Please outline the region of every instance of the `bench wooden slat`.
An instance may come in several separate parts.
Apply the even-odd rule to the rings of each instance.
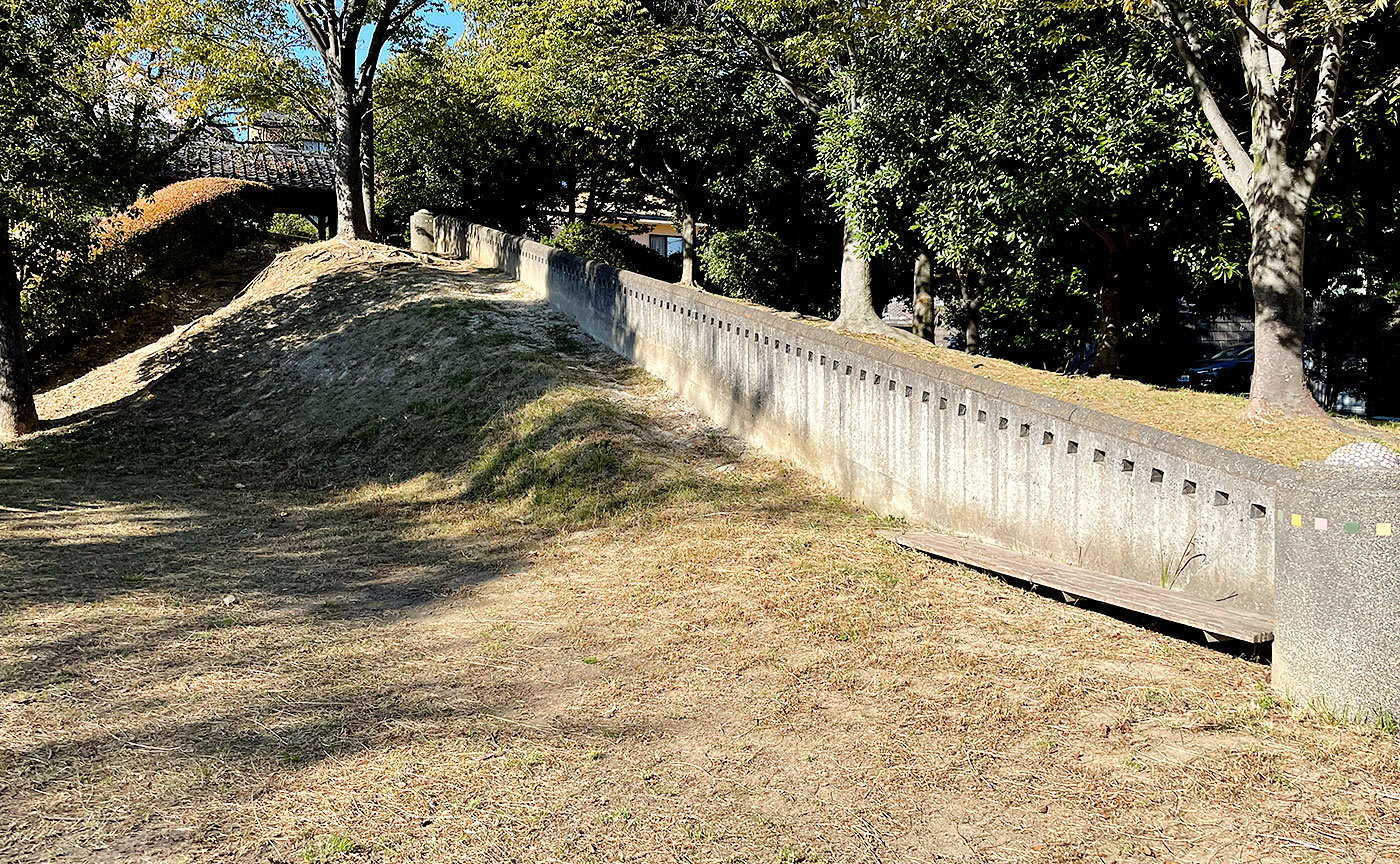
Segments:
[[[1266,616],[1187,596],[1176,591],[1023,554],[970,539],[926,532],[881,532],[901,545],[943,559],[1088,599],[1199,629],[1211,635],[1222,636],[1256,644],[1273,641],[1273,621]]]

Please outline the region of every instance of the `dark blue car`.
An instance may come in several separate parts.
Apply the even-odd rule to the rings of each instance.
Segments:
[[[1252,378],[1254,363],[1254,349],[1252,344],[1225,349],[1214,355],[1205,362],[1189,369],[1178,379],[1181,384],[1196,389],[1223,392],[1244,392],[1249,390]]]

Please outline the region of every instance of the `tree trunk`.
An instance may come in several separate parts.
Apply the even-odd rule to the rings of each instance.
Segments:
[[[1292,173],[1285,165],[1271,172],[1274,176],[1256,177],[1250,208],[1251,238],[1249,272],[1254,302],[1255,332],[1254,372],[1250,393],[1251,411],[1265,406],[1291,414],[1323,414],[1309,389],[1303,365],[1304,319],[1304,250],[1307,197],[1292,189],[1287,175]]]
[[[1100,375],[1115,375],[1120,369],[1122,266],[1130,244],[1130,237],[1126,227],[1121,229],[1121,236],[1115,235],[1110,229],[1097,227],[1086,220],[1081,219],[1082,223],[1097,235],[1106,245],[1108,252],[1108,264],[1099,292],[1099,309],[1100,313],[1095,356],[1090,368],[1091,374]]]
[[[363,117],[362,123],[360,160],[361,168],[362,205],[366,230],[365,239],[375,239],[377,235],[375,220],[376,189],[374,171],[375,128],[371,84],[364,97],[367,110]]]
[[[971,354],[980,354],[982,346],[980,332],[980,309],[984,300],[986,280],[986,274],[979,268],[969,268],[959,267],[957,273],[962,303],[962,309],[965,351]]]
[[[843,225],[843,255],[840,276],[840,311],[834,325],[838,331],[858,333],[872,333],[885,331],[886,327],[873,305],[872,292],[872,271],[870,261],[858,251],[848,218]]]
[[[353,96],[342,88],[336,88],[334,93],[335,169],[334,181],[337,206],[337,235],[343,240],[359,240],[369,238],[369,230],[365,219],[361,145],[363,128],[363,114],[354,103]]]
[[[10,226],[8,214],[0,203],[0,441],[7,441],[36,430],[39,426],[28,369],[20,303],[20,285],[9,235]]]
[[[934,267],[931,255],[926,251],[921,251],[916,258],[913,279],[913,335],[931,342],[935,341],[936,315],[933,287],[934,277]]]
[[[682,205],[679,210],[679,228],[683,244],[682,253],[682,271],[680,283],[693,287],[697,286],[697,233],[695,217],[688,206]]]

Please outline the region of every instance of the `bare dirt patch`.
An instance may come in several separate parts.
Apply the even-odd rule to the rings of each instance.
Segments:
[[[0,454],[0,859],[19,861],[583,861],[770,862],[1373,861],[1400,853],[1400,748],[1393,737],[1281,703],[1265,690],[1267,667],[1082,610],[901,551],[874,533],[883,524],[800,473],[713,430],[649,378],[601,351],[523,288],[464,265],[332,242],[289,252],[268,279],[179,338],[124,359],[40,400],[54,428]]]

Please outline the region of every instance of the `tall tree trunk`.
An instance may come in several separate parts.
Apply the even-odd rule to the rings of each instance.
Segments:
[[[1107,228],[1101,228],[1081,218],[1081,222],[1103,241],[1108,250],[1108,264],[1099,292],[1099,309],[1100,313],[1095,355],[1090,371],[1096,375],[1115,375],[1120,368],[1121,318],[1122,267],[1130,244],[1130,237],[1126,227],[1121,227],[1119,235]]]
[[[1240,59],[1249,102],[1251,123],[1248,144],[1242,143],[1203,72],[1205,50],[1191,11],[1181,0],[1152,0],[1159,19],[1184,67],[1204,117],[1214,133],[1213,152],[1219,171],[1243,203],[1251,221],[1250,277],[1255,309],[1255,365],[1248,412],[1255,416],[1274,409],[1289,414],[1325,415],[1308,389],[1303,362],[1304,308],[1303,264],[1306,215],[1310,198],[1338,131],[1351,123],[1357,112],[1381,103],[1400,86],[1400,76],[1392,74],[1387,83],[1339,115],[1338,100],[1346,26],[1343,15],[1330,15],[1320,28],[1316,58],[1299,61],[1291,52],[1303,43],[1300,18],[1284,0],[1250,0],[1245,4],[1225,4],[1238,21]],[[1292,134],[1305,116],[1306,95],[1300,86],[1307,79],[1287,76],[1290,69],[1294,76],[1316,76],[1306,140]],[[1300,138],[1300,159],[1290,160],[1290,139]]]
[[[25,340],[22,324],[20,300],[20,285],[11,244],[9,214],[0,202],[0,441],[7,441],[36,430],[39,425],[27,363]]]
[[[933,287],[934,279],[934,267],[932,256],[925,249],[919,253],[915,260],[913,279],[913,326],[912,331],[915,336],[931,342],[935,340],[936,316]]]
[[[362,146],[363,116],[350,93],[338,87],[334,94],[335,168],[334,182],[337,205],[337,235],[343,240],[368,239],[369,231],[365,218],[361,144]]]
[[[982,342],[980,332],[980,310],[984,301],[986,282],[986,275],[980,268],[963,266],[958,268],[957,272],[962,304],[961,312],[963,320],[965,351],[971,354],[981,354]]]
[[[843,223],[843,254],[840,275],[840,311],[834,325],[837,330],[856,333],[872,333],[885,331],[886,327],[873,305],[872,290],[872,270],[870,260],[859,253],[852,231],[849,218]]]
[[[372,82],[365,92],[364,101],[367,109],[362,121],[360,165],[364,218],[367,233],[364,239],[375,239],[377,235],[375,221],[376,189],[374,171],[375,126],[372,94],[373,88]]]
[[[1254,303],[1254,372],[1250,392],[1251,405],[1266,405],[1291,414],[1322,413],[1308,386],[1303,366],[1304,320],[1304,251],[1307,198],[1296,191],[1285,175],[1282,183],[1259,182],[1258,177],[1250,208],[1251,232],[1249,271]]]
[[[692,287],[697,285],[698,270],[697,265],[697,235],[696,220],[688,205],[682,203],[679,209],[679,228],[683,244],[682,251],[682,266],[681,283]]]

